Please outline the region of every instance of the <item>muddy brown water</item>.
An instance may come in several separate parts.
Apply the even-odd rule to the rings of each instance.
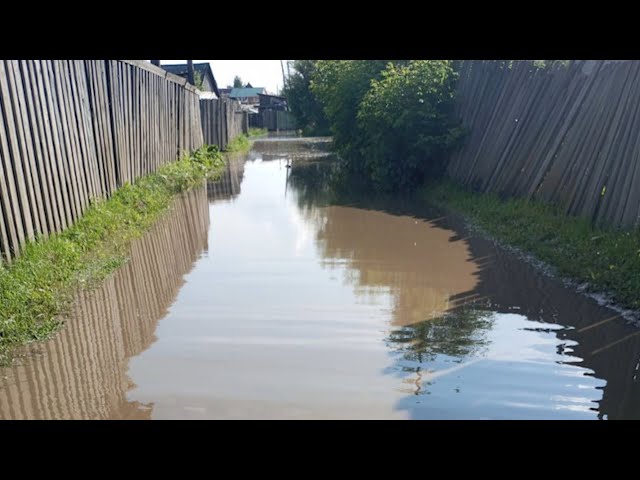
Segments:
[[[121,419],[218,418],[575,419],[640,418],[640,391],[637,377],[640,358],[640,329],[626,323],[619,315],[542,274],[507,251],[465,229],[461,221],[409,199],[361,199],[342,204],[329,201],[319,174],[330,160],[327,141],[289,138],[258,141],[250,153],[231,160],[221,181],[183,196],[165,218],[131,247],[131,261],[96,290],[79,294],[68,325],[52,340],[32,347],[14,366],[0,370],[0,418],[60,418]]]

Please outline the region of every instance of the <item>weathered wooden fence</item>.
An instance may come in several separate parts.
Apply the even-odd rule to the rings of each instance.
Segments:
[[[217,99],[200,99],[200,109],[202,129],[205,143],[218,145],[223,150],[232,139],[244,133],[248,133],[248,114],[241,110],[239,102],[227,98]]]
[[[119,187],[176,159],[182,151],[196,149],[203,144],[197,90],[183,79],[142,61],[103,61],[29,60],[25,61],[0,61],[0,257],[8,261],[20,252],[27,241],[65,229],[83,214],[93,199],[107,198]]]
[[[250,115],[249,124],[251,127],[260,128],[265,128],[270,131],[289,130],[295,130],[297,127],[297,123],[292,113],[287,111],[265,110],[257,114]]]
[[[452,156],[448,174],[478,191],[493,191],[506,195],[539,199],[559,206],[570,214],[587,216],[597,223],[617,227],[631,227],[639,225],[640,210],[640,61],[575,61],[566,66],[556,63],[545,69],[536,69],[530,61],[515,61],[510,68],[504,61],[466,61],[458,63],[458,113],[471,132],[463,148]]]

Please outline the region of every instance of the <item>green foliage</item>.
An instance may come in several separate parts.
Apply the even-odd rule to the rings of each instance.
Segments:
[[[372,187],[379,191],[403,191],[410,190],[421,184],[426,177],[438,176],[443,172],[447,155],[461,140],[463,132],[453,115],[454,87],[457,76],[450,61],[416,60],[394,61],[329,61],[315,61],[315,68],[310,85],[311,90],[322,107],[330,125],[336,147],[341,157],[345,172],[367,179]]]
[[[230,141],[227,145],[225,149],[226,152],[244,152],[250,150],[251,143],[248,136],[244,134],[241,134],[236,137]]]
[[[532,62],[535,67],[540,68],[548,68],[552,66],[553,65],[559,65],[563,67],[568,67],[570,64],[570,60],[533,60]]]
[[[239,135],[230,141],[225,148],[225,152],[245,152],[249,150],[251,146],[251,139],[258,137],[267,135],[268,133],[267,129],[259,128],[250,128],[248,134],[243,134]]]
[[[361,102],[357,116],[360,128],[365,134],[366,142],[361,148],[361,156],[364,162],[364,169],[378,190],[410,190],[423,183],[425,178],[441,176],[444,172],[446,155],[462,138],[462,128],[453,119],[455,73],[449,61],[412,60],[406,64],[389,63],[380,80],[372,79],[371,86]]]
[[[329,123],[337,149],[351,166],[355,167],[359,159],[355,154],[361,146],[366,143],[365,134],[360,128],[357,121],[357,115],[360,103],[370,88],[372,80],[379,78],[388,62],[384,60],[373,61],[331,60],[318,60],[316,64],[316,70],[310,87],[322,106]]]
[[[329,125],[321,104],[311,90],[310,85],[316,70],[316,61],[312,60],[296,60],[292,63],[293,71],[292,75],[288,78],[283,90],[283,95],[287,98],[287,102],[298,124],[303,126],[305,135],[330,135]]]
[[[249,138],[253,138],[260,137],[268,135],[268,130],[265,128],[249,128],[248,135]]]
[[[519,199],[502,200],[496,195],[470,193],[450,183],[442,183],[426,189],[425,194],[429,201],[458,210],[493,236],[532,254],[555,268],[560,275],[588,285],[588,291],[604,291],[609,293],[618,304],[634,309],[640,309],[640,231],[621,231],[594,227],[587,219],[567,216],[564,212],[546,204]]]
[[[61,324],[60,316],[69,305],[75,289],[90,286],[105,278],[125,262],[130,241],[144,233],[169,206],[173,195],[202,184],[204,179],[218,173],[225,163],[216,146],[205,146],[192,154],[161,168],[155,173],[139,179],[134,185],[126,184],[108,200],[95,202],[73,226],[61,234],[53,235],[47,239],[41,238],[27,245],[23,253],[9,266],[0,263],[0,363],[8,363],[11,352],[16,346],[44,339],[51,335]]]
[[[402,354],[404,360],[421,363],[434,361],[439,354],[460,359],[467,357],[481,356],[488,347],[490,342],[487,337],[487,333],[493,325],[493,321],[489,312],[463,306],[444,313],[441,317],[406,326],[392,330],[387,338],[387,344],[397,352]]]
[[[236,75],[234,78],[233,83],[233,88],[243,88],[243,84],[242,81],[240,77]]]
[[[194,80],[196,88],[202,90],[204,84],[204,80],[202,75],[199,71],[195,71],[194,74]]]

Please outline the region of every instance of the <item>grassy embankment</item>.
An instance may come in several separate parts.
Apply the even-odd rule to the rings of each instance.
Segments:
[[[554,267],[559,275],[587,285],[587,291],[608,293],[616,303],[627,308],[640,309],[640,231],[623,231],[594,227],[587,219],[568,216],[558,209],[546,204],[520,199],[501,200],[497,195],[471,193],[448,181],[427,187],[422,191],[425,199],[438,205],[450,208],[461,213],[473,223],[497,239],[532,254],[538,259]]]
[[[18,259],[10,265],[0,264],[0,364],[7,364],[12,358],[11,353],[18,346],[47,338],[61,326],[60,317],[69,306],[75,289],[91,286],[104,279],[127,261],[128,246],[132,240],[142,235],[169,206],[173,197],[182,192],[202,184],[205,179],[217,175],[225,164],[222,155],[215,147],[205,146],[192,154],[161,168],[156,172],[121,188],[108,200],[94,203],[74,225],[63,233],[30,243]]]
[[[236,137],[229,142],[224,150],[231,153],[244,152],[249,150],[251,146],[251,139],[267,135],[268,131],[265,129],[254,128],[250,128],[248,134],[242,134]]]
[[[258,137],[266,136],[268,134],[268,130],[265,128],[249,128],[248,136],[251,138]]]

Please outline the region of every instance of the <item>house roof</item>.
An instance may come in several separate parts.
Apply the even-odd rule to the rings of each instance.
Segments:
[[[215,94],[220,98],[220,95],[215,77],[208,62],[202,63],[194,63],[193,66],[195,72],[199,72],[203,76],[209,76],[211,80]],[[176,64],[168,65],[162,64],[161,68],[171,73],[182,77],[187,79],[187,64]]]
[[[260,87],[258,88],[233,88],[230,93],[228,97],[235,98],[241,98],[258,96],[260,94],[264,93],[265,91],[264,87]]]

